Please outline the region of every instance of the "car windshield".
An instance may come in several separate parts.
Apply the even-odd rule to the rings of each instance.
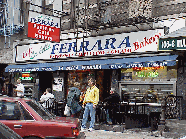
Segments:
[[[42,107],[41,104],[35,101],[27,101],[26,103],[35,111],[43,118],[41,119],[47,120],[54,119],[56,116],[48,111],[48,110]]]

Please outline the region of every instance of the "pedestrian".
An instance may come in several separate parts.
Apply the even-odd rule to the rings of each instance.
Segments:
[[[120,97],[118,93],[117,93],[115,88],[111,88],[110,92],[110,96],[109,96],[103,100],[105,101],[103,102],[107,102],[106,112],[106,116],[107,124],[117,124],[115,123],[116,119],[116,111],[118,110],[118,106],[120,101]]]
[[[86,92],[86,91],[88,87],[87,85],[83,85],[81,89],[81,92],[79,104],[82,106],[83,104],[84,99]],[[83,119],[84,108],[82,108],[80,115],[80,119]]]
[[[76,82],[74,83],[74,87],[71,87],[68,93],[67,100],[67,104],[69,108],[70,106],[71,112],[71,117],[78,118],[79,118],[82,108],[80,104],[79,104],[81,92],[79,88],[80,87],[80,83]]]
[[[88,130],[90,131],[94,130],[93,127],[94,129],[95,117],[95,113],[96,105],[98,104],[99,98],[99,90],[95,85],[95,80],[92,78],[91,77],[88,81],[88,85],[89,87],[86,92],[83,103],[83,107],[85,107],[85,110],[84,111],[82,123],[81,130],[84,131],[86,130],[86,124],[88,119],[89,113],[91,118],[90,125],[90,126]]]
[[[39,102],[43,104],[41,105],[45,108],[47,108],[51,107],[52,101],[53,103],[54,96],[51,92],[50,94],[51,90],[52,89],[48,88],[46,90],[41,97]]]
[[[18,97],[24,97],[24,90],[25,92],[24,86],[21,82],[21,79],[17,79],[17,83],[16,87],[17,87],[15,90],[17,98]]]
[[[83,85],[81,89],[80,102],[81,106],[83,103],[86,91],[88,87],[85,85]]]

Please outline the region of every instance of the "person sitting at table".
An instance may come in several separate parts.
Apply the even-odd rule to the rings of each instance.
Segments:
[[[106,111],[106,119],[108,124],[117,124],[115,123],[116,119],[116,112],[118,109],[118,105],[120,101],[120,97],[118,93],[117,93],[115,88],[111,88],[110,92],[110,96],[104,99],[104,102],[107,102],[108,106],[107,104]]]
[[[52,103],[52,99],[54,99],[54,96],[51,92],[50,94],[51,90],[50,88],[47,88],[45,92],[43,94],[40,99],[40,103],[42,103],[42,106],[45,108],[49,108],[50,107]]]

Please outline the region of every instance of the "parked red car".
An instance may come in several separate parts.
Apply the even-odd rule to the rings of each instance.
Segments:
[[[41,106],[42,105],[34,100],[33,100],[26,98],[20,98],[14,97],[16,98],[8,97],[0,97],[0,122],[1,122],[10,128],[18,134],[25,139],[32,138],[45,138],[50,139],[59,138],[78,138],[79,135],[80,125],[79,119],[75,118],[67,117],[58,117],[52,114]]]

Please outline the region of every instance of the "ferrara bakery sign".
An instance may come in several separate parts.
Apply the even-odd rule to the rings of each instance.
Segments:
[[[156,51],[158,50],[158,42],[159,38],[163,35],[164,32],[163,29],[158,29],[156,30],[144,31],[129,33],[118,34],[93,37],[85,38],[83,42],[83,39],[78,39],[76,42],[76,39],[68,40],[64,40],[59,43],[53,43],[49,42],[34,44],[27,45],[17,46],[16,53],[16,61],[20,61],[18,62],[29,60],[36,60],[59,59],[75,57],[83,56],[86,57],[94,56],[113,55],[127,53],[137,52]]]
[[[28,37],[32,38],[45,40],[57,42],[60,42],[60,18],[55,17],[42,14],[30,11],[29,10],[28,27]]]

